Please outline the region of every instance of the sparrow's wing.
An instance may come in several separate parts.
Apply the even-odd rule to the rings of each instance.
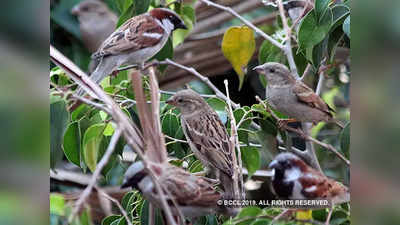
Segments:
[[[307,175],[300,177],[300,181],[303,187],[302,194],[308,198],[314,198],[331,199],[336,196],[340,195],[347,191],[347,188],[343,185],[338,182],[335,181],[324,176],[318,172],[316,171],[312,171],[314,172],[311,172]]]
[[[164,32],[163,28],[157,23],[155,19],[148,15],[144,14],[132,18],[128,20],[109,36],[103,43],[98,50],[92,56],[93,60],[99,58],[109,55],[114,55],[122,53],[126,51],[137,51],[137,50],[153,46],[160,42],[163,36]]]
[[[189,122],[184,120],[183,128],[188,137],[187,136],[189,142],[193,143],[194,147],[208,160],[210,164],[230,176],[232,176],[233,172],[231,154],[232,150],[230,145],[228,136],[226,130],[224,126],[220,120],[217,114],[213,113],[203,113],[193,121]]]
[[[326,103],[310,88],[300,81],[297,81],[293,87],[293,91],[297,97],[299,101],[309,105],[311,107],[316,108],[330,115],[332,114],[330,113],[335,111]]]
[[[221,194],[215,190],[212,184],[207,180],[200,177],[195,176],[185,171],[180,168],[172,166],[168,166],[161,181],[180,205],[203,206],[215,206],[217,201],[221,196]]]

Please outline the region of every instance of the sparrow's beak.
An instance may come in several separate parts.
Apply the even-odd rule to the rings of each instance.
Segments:
[[[170,105],[176,106],[176,103],[173,97],[170,97],[167,101],[166,99],[166,103]]]
[[[186,25],[185,25],[183,21],[175,28],[178,29],[183,29],[187,30],[188,29]]]
[[[80,10],[79,9],[79,5],[75,6],[71,9],[71,14],[75,16],[77,16],[78,15]]]
[[[260,65],[253,68],[253,70],[257,72],[262,73],[263,69],[262,65]]]

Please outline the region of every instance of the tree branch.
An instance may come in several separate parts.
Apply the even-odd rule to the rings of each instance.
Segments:
[[[331,145],[320,141],[303,132],[301,129],[297,129],[284,124],[282,128],[284,128],[286,130],[291,131],[298,134],[300,137],[307,141],[310,141],[323,147],[334,153],[336,155],[349,166],[350,166],[350,161],[345,158],[342,154]],[[256,97],[257,101],[259,101],[271,115],[274,119],[279,120],[281,119],[271,110],[269,108],[257,95]],[[304,152],[302,154],[304,157]]]
[[[108,162],[121,135],[121,131],[120,129],[116,129],[111,139],[106,151],[104,155],[100,161],[97,165],[95,171],[94,171],[89,184],[82,193],[78,200],[77,200],[76,204],[68,221],[69,221],[70,224],[79,211],[82,205],[90,194],[93,188],[96,184],[98,178],[101,172],[104,167]]]
[[[243,195],[245,191],[239,191],[239,189],[238,185],[239,181],[238,179],[240,179],[241,190],[244,190],[242,171],[241,172],[242,165],[241,154],[236,126],[236,122],[233,113],[231,102],[229,97],[229,93],[228,82],[225,78],[224,82],[226,91],[227,99],[228,111],[228,115],[230,119],[231,125],[231,133],[230,142],[232,150],[232,153],[231,151],[233,161],[234,169],[233,182],[234,182],[233,186],[235,194],[235,198],[238,199],[245,199]],[[235,148],[237,150],[238,154],[238,159],[237,160]],[[238,165],[238,160],[239,158],[239,163]]]
[[[124,217],[128,224],[128,225],[132,225],[132,223],[130,219],[129,218],[128,214],[121,205],[118,200],[117,200],[109,195],[100,188],[96,187],[96,190],[102,195],[106,198],[108,199],[115,204],[116,204],[120,211]]]
[[[227,12],[231,14],[239,19],[245,24],[252,29],[258,34],[264,38],[265,39],[269,41],[274,45],[283,50],[284,46],[270,36],[265,33],[243,17],[241,16],[232,9],[232,8],[220,5],[216,3],[212,2],[208,0],[199,0],[205,3],[209,6],[212,6],[219,9]]]

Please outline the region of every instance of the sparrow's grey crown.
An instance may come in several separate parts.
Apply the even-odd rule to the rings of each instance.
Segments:
[[[166,101],[166,103],[170,104],[175,106],[181,110],[182,115],[186,115],[191,114],[202,109],[207,109],[208,105],[202,97],[197,93],[190,89],[185,89],[187,90],[182,90],[177,92],[176,94]]]
[[[253,68],[253,70],[255,70],[259,73],[264,74],[268,82],[268,84],[275,85],[282,85],[287,84],[294,80],[289,69],[284,65],[280,63],[274,62],[268,62],[266,63]]]

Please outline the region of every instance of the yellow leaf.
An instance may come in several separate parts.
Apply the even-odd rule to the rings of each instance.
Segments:
[[[311,220],[312,218],[312,210],[297,210],[296,213],[296,219],[299,220]]]
[[[241,89],[246,71],[245,70],[249,61],[250,61],[255,50],[255,42],[254,33],[251,29],[246,26],[240,27],[231,27],[225,32],[222,43],[222,50],[225,57],[229,60],[233,67],[233,68],[239,77],[239,90]]]

